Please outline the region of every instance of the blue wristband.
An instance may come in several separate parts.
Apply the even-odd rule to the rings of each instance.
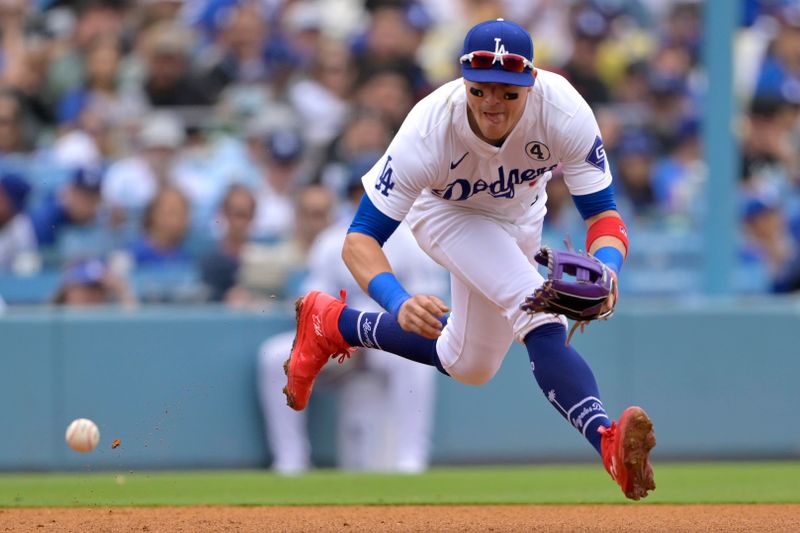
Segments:
[[[623,261],[623,255],[618,249],[612,246],[604,246],[595,251],[594,256],[595,257],[618,274],[621,268]]]
[[[397,317],[400,308],[404,302],[412,297],[402,286],[392,272],[382,272],[373,278],[368,285],[368,292],[371,297],[385,309],[394,316]]]

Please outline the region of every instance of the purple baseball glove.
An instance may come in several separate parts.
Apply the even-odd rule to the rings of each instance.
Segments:
[[[542,247],[535,257],[536,262],[548,268],[547,278],[541,287],[535,290],[533,294],[526,297],[520,308],[530,313],[542,312],[556,314],[562,314],[571,319],[582,323],[610,317],[613,313],[613,309],[601,313],[603,305],[614,290],[614,279],[608,267],[592,256],[574,251],[555,251],[547,247]]]

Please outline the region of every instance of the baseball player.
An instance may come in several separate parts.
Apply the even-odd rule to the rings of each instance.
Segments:
[[[405,473],[417,473],[425,470],[428,464],[435,391],[435,372],[432,368],[416,364],[406,359],[390,356],[368,345],[361,349],[364,367],[382,377],[390,427],[388,449],[380,451],[386,456],[385,466],[388,470]],[[310,468],[310,452],[305,413],[295,412],[287,406],[281,388],[284,377],[283,364],[292,346],[294,331],[268,338],[262,345],[259,356],[259,394],[266,425],[268,440],[274,456],[273,469],[280,473],[294,475]],[[349,217],[322,232],[309,252],[308,275],[302,285],[333,292],[344,287],[358,308],[369,311],[379,311],[379,306],[360,290],[341,258],[341,250],[349,225]],[[391,260],[397,277],[414,292],[442,295],[446,292],[446,274],[419,247],[406,223],[400,225],[385,247],[385,253]],[[359,173],[349,189],[356,193],[350,203],[354,213],[363,190]],[[362,402],[380,402],[380,398],[358,398]],[[370,424],[380,427],[380,421],[371,419]]]
[[[523,27],[499,18],[477,24],[467,32],[460,61],[462,78],[445,84],[416,104],[384,155],[362,179],[365,191],[341,252],[354,278],[387,312],[361,312],[326,294],[314,290],[298,300],[296,341],[286,365],[288,380],[285,391],[289,405],[298,410],[305,408],[316,375],[329,358],[368,343],[411,360],[430,365],[461,382],[478,386],[494,376],[514,339],[526,346],[536,381],[550,402],[597,450],[607,471],[629,498],[638,500],[656,487],[648,456],[655,443],[651,420],[641,407],[628,407],[616,422],[611,422],[602,403],[592,370],[566,339],[566,318],[558,314],[523,311],[521,302],[545,283],[533,260],[540,244],[546,199],[545,185],[559,163],[567,186],[587,226],[585,248],[616,277],[629,248],[625,225],[616,208],[609,170],[598,125],[589,106],[564,77],[533,67],[533,39]],[[450,272],[452,313],[441,299],[425,293],[410,294],[396,279],[381,247],[403,219],[407,221],[422,249]],[[602,308],[613,311],[617,292],[612,290]]]

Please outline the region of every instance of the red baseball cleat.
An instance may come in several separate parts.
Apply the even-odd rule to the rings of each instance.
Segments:
[[[644,410],[636,405],[626,409],[622,414],[618,422],[612,422],[611,428],[600,427],[602,458],[605,468],[621,488],[627,497],[634,500],[646,497],[649,490],[654,490],[656,486],[652,468],[649,463],[649,453],[656,443],[652,422]]]
[[[340,364],[353,350],[342,337],[338,329],[338,319],[345,305],[346,292],[341,290],[341,301],[319,291],[312,291],[295,302],[297,327],[296,334],[290,356],[283,365],[287,378],[287,384],[283,391],[287,398],[287,404],[292,408],[299,411],[306,407],[311,394],[315,379],[329,358],[340,356]]]

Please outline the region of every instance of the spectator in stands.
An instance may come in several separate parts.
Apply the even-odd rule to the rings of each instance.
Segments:
[[[190,205],[184,194],[174,187],[166,186],[161,189],[146,207],[143,214],[142,223],[143,233],[130,245],[129,250],[137,267],[185,266],[190,263],[190,256],[183,247],[190,221]]]
[[[271,244],[251,243],[245,247],[241,259],[240,284],[246,289],[260,294],[266,297],[291,297],[298,295],[299,283],[305,273],[308,251],[321,231],[328,227],[333,219],[335,198],[329,189],[319,185],[308,185],[300,188],[295,194],[293,210],[294,216],[293,230],[284,240]]]
[[[792,140],[791,130],[795,123],[795,114],[790,103],[783,99],[770,96],[757,96],[751,103],[744,125],[741,149],[747,165],[751,167],[750,178],[756,181],[777,181],[787,188],[800,174],[800,155]]]
[[[46,197],[33,211],[31,216],[39,246],[53,246],[58,244],[59,237],[67,228],[95,228],[102,235],[103,231],[99,219],[100,193],[102,177],[98,169],[88,168],[79,168],[74,170],[70,181]]]
[[[8,173],[0,175],[0,272],[12,270],[15,266],[15,262],[21,253],[36,251],[36,239],[32,224],[28,216],[25,212],[26,203],[31,187],[22,177],[15,174]]]
[[[775,292],[790,292],[800,289],[800,248],[792,239],[787,226],[786,217],[778,197],[762,194],[745,197],[743,214],[745,240],[742,254],[745,261],[749,263],[760,263],[769,282],[768,290]]]
[[[649,96],[649,66],[645,60],[635,60],[628,63],[624,68],[620,80],[613,88],[613,102],[623,116],[617,119],[621,120],[626,118],[635,122],[627,125],[634,126],[640,126],[647,112],[647,104]]]
[[[134,129],[146,110],[146,102],[130,90],[124,91],[119,88],[120,69],[123,53],[120,36],[99,36],[88,45],[84,64],[85,80],[83,84],[67,92],[58,103],[59,136],[54,147],[57,162],[65,165],[80,166],[104,164],[107,157],[117,157],[128,148],[126,134]]]
[[[260,174],[260,179],[255,190],[257,207],[253,229],[255,238],[268,241],[280,240],[290,234],[294,215],[292,196],[300,184],[300,175],[305,149],[305,143],[300,131],[293,126],[289,125],[272,129],[254,143],[255,160]]]
[[[28,152],[28,140],[25,132],[23,111],[19,99],[10,91],[6,89],[0,89],[0,156],[7,156],[13,154]]]
[[[352,92],[356,74],[352,56],[348,48],[335,40],[324,44],[309,70],[309,75],[296,81],[287,95],[293,106],[300,115],[306,137],[311,145],[323,147],[329,143],[340,133],[346,122],[350,111]]]
[[[278,45],[281,53],[288,57],[281,58],[281,62],[292,70],[294,75],[307,72],[310,65],[319,55],[327,53],[329,43],[323,37],[323,26],[324,15],[320,5],[316,0],[296,0],[291,2],[285,2],[277,8],[278,13],[272,19],[276,21],[273,26],[274,32],[278,34],[272,41],[281,40]],[[268,57],[274,56],[274,46],[268,49]],[[291,61],[292,65],[286,65],[287,59]]]
[[[573,52],[567,63],[563,68],[563,73],[590,106],[595,107],[600,104],[608,103],[610,99],[610,90],[600,75],[598,61],[598,49],[603,40],[607,37],[609,29],[607,21],[601,12],[586,4],[578,3],[572,15],[571,28],[573,35]]]
[[[397,131],[408,113],[417,101],[414,97],[413,90],[413,84],[407,73],[400,68],[385,65],[362,69],[357,85],[356,96],[356,104],[358,108],[368,112],[376,113],[387,122],[393,131]]]
[[[263,7],[256,2],[243,2],[229,6],[224,16],[219,16],[217,24],[218,33],[212,47],[206,51],[200,62],[205,64],[204,81],[214,95],[218,95],[231,84],[264,82],[268,80],[269,73],[265,55],[269,33],[267,22]]]
[[[667,214],[688,217],[697,213],[698,203],[702,201],[703,188],[706,177],[705,166],[702,159],[699,131],[699,121],[691,118],[681,122],[675,135],[673,148],[657,162],[653,170],[653,191],[662,212]]]
[[[691,119],[696,111],[692,109],[689,94],[689,88],[685,79],[676,75],[653,71],[648,75],[649,89],[649,98],[646,119],[646,128],[656,137],[658,151],[668,151],[674,148],[678,131],[684,121]]]
[[[398,1],[366,0],[365,6],[370,16],[369,24],[364,33],[356,39],[353,49],[354,56],[358,59],[357,64],[368,71],[389,68],[401,70],[404,77],[410,81],[412,91],[410,95],[413,101],[417,101],[429,93],[432,87],[425,72],[415,60],[432,21],[427,11],[418,1]]]
[[[621,200],[627,200],[630,204],[631,214],[642,216],[653,214],[656,204],[652,185],[653,167],[658,150],[655,140],[647,132],[638,130],[629,130],[621,135],[616,148],[615,159],[615,189],[618,193]]]
[[[242,252],[249,239],[256,206],[255,198],[250,190],[242,185],[235,184],[230,187],[223,199],[220,211],[221,218],[220,222],[223,227],[223,235],[216,248],[205,254],[199,261],[200,278],[208,290],[208,300],[214,302],[223,302],[236,306],[250,302],[252,298],[250,293],[237,285],[238,275]]]
[[[162,111],[148,115],[143,122],[138,138],[139,150],[130,157],[118,161],[109,167],[103,187],[103,201],[114,210],[115,221],[138,220],[139,213],[162,187],[171,186],[178,188],[189,200],[193,211],[209,216],[220,195],[219,173],[204,172],[187,155],[185,126],[178,114]]]
[[[75,6],[60,15],[47,17],[52,33],[47,33],[41,36],[52,38],[49,61],[47,65],[47,72],[42,91],[52,102],[58,103],[65,94],[74,89],[79,88],[84,84],[84,68],[85,54],[96,41],[108,38],[119,38],[124,35],[125,13],[121,2],[101,0],[71,3]],[[68,20],[70,16],[74,17],[73,21]]]
[[[52,300],[55,305],[70,307],[83,307],[100,305],[117,304],[129,307],[135,306],[137,302],[135,295],[125,280],[109,271],[105,264],[100,259],[91,259],[78,261],[67,266],[63,271],[61,284]]]
[[[141,209],[150,202],[160,188],[180,181],[175,172],[175,158],[185,142],[185,130],[179,117],[171,113],[157,112],[144,117],[138,135],[138,151],[130,157],[117,161],[109,167],[103,185],[103,199],[110,207],[125,209]]]
[[[755,90],[756,97],[790,99],[800,103],[800,11],[795,3],[787,2],[773,2],[777,6],[773,22],[775,26],[771,32],[774,36],[768,46],[758,74]]]
[[[44,41],[37,39],[29,39],[26,35],[28,0],[4,0],[0,6],[0,24],[2,59],[0,66],[0,85],[12,92],[19,102],[32,133],[49,126],[53,121],[52,109],[46,97],[41,90],[49,57],[49,51]]]
[[[205,84],[191,72],[190,54],[193,44],[194,36],[188,28],[172,23],[158,23],[147,30],[144,43],[147,65],[147,73],[143,88],[146,99],[153,107],[194,106],[206,106],[214,102]]]

